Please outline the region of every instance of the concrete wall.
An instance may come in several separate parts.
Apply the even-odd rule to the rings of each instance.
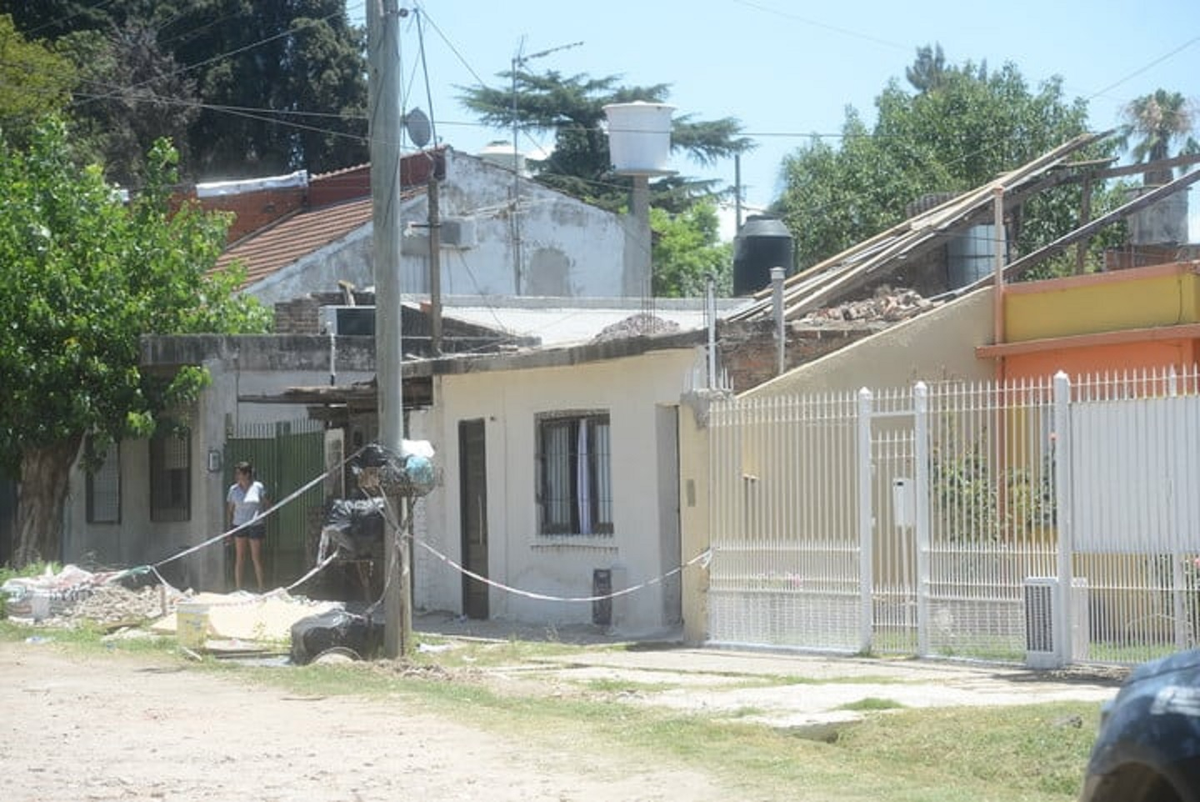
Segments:
[[[155,563],[224,531],[224,503],[229,467],[222,463],[215,471],[208,470],[209,451],[223,454],[227,430],[242,424],[295,420],[309,417],[304,405],[250,403],[237,400],[242,396],[276,394],[292,386],[321,385],[328,383],[328,339],[321,337],[204,337],[152,338],[158,342],[143,348],[159,355],[163,364],[200,364],[209,371],[211,382],[190,414],[191,487],[191,520],[167,523],[150,521],[148,440],[123,441],[120,451],[121,500],[119,524],[88,524],[86,506],[86,477],[79,464],[72,470],[63,539],[64,559],[69,562],[94,562],[107,566],[132,566]],[[224,591],[224,548],[219,543],[170,565],[163,575],[197,589]],[[339,357],[339,379],[346,383],[368,380],[375,375],[363,352],[346,352]]]
[[[990,344],[993,340],[992,290],[989,286],[809,363],[745,393],[746,398],[796,393],[904,386],[916,381],[953,379],[982,380],[992,378],[994,369],[991,361],[975,357],[975,346]]]
[[[459,421],[482,418],[485,422],[490,579],[514,588],[557,597],[591,596],[594,569],[612,569],[614,590],[653,580],[679,564],[678,546],[670,556],[663,547],[664,538],[678,538],[678,532],[664,532],[664,522],[675,516],[674,503],[676,476],[664,477],[663,464],[674,462],[676,432],[664,430],[664,420],[671,420],[700,349],[683,348],[562,367],[515,369],[437,377],[434,390],[439,408],[410,417],[410,437],[433,441],[445,481],[423,503],[429,544],[456,561],[461,560],[461,539],[458,432]],[[537,413],[569,410],[606,412],[610,415],[614,534],[544,536],[538,532],[535,453]],[[667,598],[664,582],[613,600],[613,628],[627,634],[646,634],[677,623],[679,600]],[[488,602],[491,616],[540,624],[588,623],[592,620],[592,603],[536,600],[493,588]],[[414,583],[417,607],[461,611],[461,581],[458,572],[418,546]]]

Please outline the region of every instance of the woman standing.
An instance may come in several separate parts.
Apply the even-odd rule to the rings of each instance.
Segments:
[[[266,533],[266,521],[258,519],[270,506],[265,489],[261,482],[255,480],[253,468],[249,462],[242,461],[235,466],[235,483],[231,485],[227,494],[227,528],[232,529],[247,524],[234,533],[235,553],[235,582],[237,590],[242,590],[245,555],[249,551],[253,564],[259,593],[264,591],[264,576],[261,553]]]

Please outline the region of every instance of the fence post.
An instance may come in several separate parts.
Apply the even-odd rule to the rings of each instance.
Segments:
[[[1064,665],[1072,663],[1073,657],[1072,616],[1073,594],[1073,536],[1071,478],[1070,396],[1070,380],[1067,374],[1060,370],[1053,378],[1054,412],[1053,450],[1055,487],[1055,504],[1058,548],[1057,553],[1057,569],[1060,592],[1059,617],[1057,628],[1060,635],[1056,650]]]
[[[928,386],[919,380],[913,387],[915,455],[915,537],[917,580],[916,592],[917,600],[918,656],[925,657],[929,656],[929,628],[930,540],[929,504],[930,488],[929,461]]]
[[[866,653],[871,650],[873,627],[873,526],[871,440],[873,401],[872,392],[864,386],[858,393],[858,489],[860,552],[860,651]]]

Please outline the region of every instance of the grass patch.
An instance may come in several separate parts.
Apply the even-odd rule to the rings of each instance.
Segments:
[[[841,705],[836,709],[852,711],[867,711],[892,710],[906,707],[895,700],[874,697],[866,697],[866,698]]]
[[[659,683],[641,682],[611,678],[589,679],[582,683],[582,687],[589,691],[614,694],[656,693],[681,687],[679,683],[669,683],[665,682]]]

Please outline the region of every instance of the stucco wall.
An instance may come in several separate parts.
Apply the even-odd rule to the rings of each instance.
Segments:
[[[699,350],[686,348],[565,367],[509,370],[438,377],[434,390],[441,410],[410,418],[410,436],[433,441],[445,482],[424,501],[429,544],[456,561],[461,560],[457,429],[459,421],[483,418],[485,422],[490,578],[513,588],[558,597],[586,597],[592,594],[593,569],[612,569],[614,590],[647,582],[678,565],[679,555],[663,556],[661,499],[673,499],[673,489],[663,489],[662,463],[662,449],[675,450],[675,431],[663,433],[664,409],[676,406]],[[546,536],[539,534],[535,498],[536,414],[565,410],[606,412],[610,415],[614,535]],[[491,616],[543,624],[587,623],[592,620],[592,603],[536,600],[492,588],[489,603]],[[653,632],[676,622],[666,620],[680,602],[664,598],[664,584],[658,583],[613,601],[613,627],[629,634]],[[458,572],[417,547],[416,605],[425,608],[461,611],[461,584]]]
[[[626,260],[626,248],[634,231],[628,218],[604,211],[522,178],[519,229],[512,216],[514,184],[511,172],[469,155],[448,150],[446,180],[439,186],[439,211],[441,219],[470,218],[475,222],[476,243],[463,249],[444,242],[440,254],[441,294],[464,296],[501,296],[620,297],[644,293],[645,277],[625,275],[627,270],[637,270],[637,261]],[[247,290],[268,305],[310,293],[332,290],[341,279],[362,287],[375,286],[372,263],[373,227],[369,223],[348,236],[306,256]],[[400,270],[406,293],[424,294],[430,291],[428,255],[420,255],[422,245],[427,250],[428,201],[422,192],[403,202],[401,220],[406,227]],[[514,241],[520,242],[520,274]]]

